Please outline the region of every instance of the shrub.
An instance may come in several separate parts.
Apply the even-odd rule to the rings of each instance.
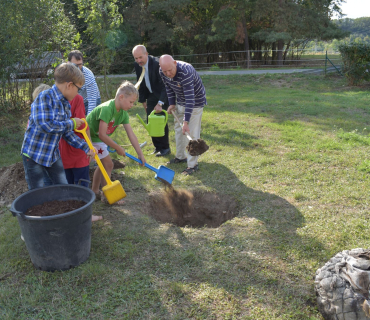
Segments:
[[[355,85],[359,84],[364,81],[370,81],[370,45],[363,43],[353,43],[349,44],[343,44],[339,46],[339,50],[341,54],[344,68],[344,71],[350,85]]]

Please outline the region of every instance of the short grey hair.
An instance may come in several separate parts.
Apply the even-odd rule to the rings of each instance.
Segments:
[[[137,45],[133,48],[132,53],[133,55],[135,50],[140,48],[144,54],[145,52],[146,54],[147,50],[146,47],[143,45]]]

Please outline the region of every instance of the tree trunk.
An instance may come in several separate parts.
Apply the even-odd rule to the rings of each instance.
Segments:
[[[275,65],[277,64],[276,61],[277,56],[276,51],[276,42],[273,42],[272,45],[271,52],[272,50],[271,65]]]
[[[277,47],[277,61],[278,59],[277,64],[280,66],[284,65],[283,64],[283,50],[284,44],[283,40],[278,40]]]
[[[283,60],[286,61],[286,57],[290,46],[291,42],[289,41],[284,52],[283,56]]]
[[[250,57],[249,44],[249,40],[247,27],[245,15],[244,13],[242,20],[243,27],[244,31],[245,38],[244,39],[244,45],[246,53],[247,69],[251,68],[250,67]]]

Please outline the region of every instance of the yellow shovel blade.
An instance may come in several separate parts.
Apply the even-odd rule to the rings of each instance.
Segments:
[[[102,190],[109,204],[112,204],[126,197],[126,194],[121,184],[118,180],[114,181],[113,180],[112,184],[108,184],[102,188]]]

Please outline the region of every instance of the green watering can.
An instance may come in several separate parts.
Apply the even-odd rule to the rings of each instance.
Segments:
[[[159,113],[155,113],[154,109],[148,117],[148,124],[145,123],[141,117],[137,114],[136,115],[140,121],[146,129],[151,137],[161,137],[165,135],[165,127],[167,123],[168,119],[168,113],[164,110],[161,111],[165,113],[165,116]]]

